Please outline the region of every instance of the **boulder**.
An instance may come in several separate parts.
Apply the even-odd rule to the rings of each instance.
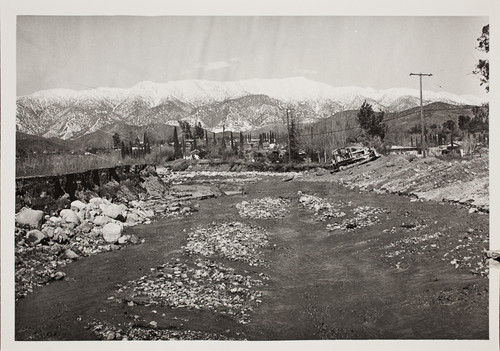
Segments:
[[[54,274],[54,278],[55,280],[59,280],[63,279],[66,275],[64,272],[59,271]]]
[[[138,244],[139,242],[138,238],[134,235],[131,235],[129,239],[129,241],[133,244]]]
[[[77,225],[80,223],[80,219],[79,218],[75,212],[69,209],[62,209],[59,215],[63,220],[64,221],[68,223],[73,223]]]
[[[78,227],[82,233],[88,233],[92,230],[92,226],[89,222],[85,221],[86,222],[82,222],[82,224]]]
[[[124,205],[108,204],[110,205],[102,204],[100,207],[102,211],[102,214],[111,218],[115,219],[122,215],[122,213],[126,210],[126,206]]]
[[[55,243],[51,246],[49,246],[48,250],[50,254],[55,255],[59,255],[61,253],[62,249],[60,245],[56,243]]]
[[[96,225],[103,226],[110,222],[112,220],[109,217],[100,215],[102,216],[96,216],[93,222]]]
[[[49,221],[55,224],[56,225],[61,225],[62,223],[62,219],[59,217],[53,216],[49,218]]]
[[[67,258],[72,259],[76,259],[80,256],[79,255],[75,253],[75,252],[70,249],[66,249],[64,253]]]
[[[54,236],[54,228],[49,226],[42,228],[42,232],[46,237],[51,238]]]
[[[79,211],[75,212],[81,223],[82,222],[85,220],[85,216],[86,212],[84,209],[83,211]]]
[[[166,189],[165,185],[158,177],[152,176],[148,176],[150,177],[145,178],[144,182],[140,185],[145,189],[149,196],[154,197],[160,198],[163,197]]]
[[[41,242],[46,238],[45,234],[39,230],[35,229],[30,231],[26,234],[26,242],[32,245],[36,245]]]
[[[118,239],[118,244],[122,244],[122,245],[128,242],[130,238],[130,236],[128,235],[124,235],[119,238]]]
[[[126,223],[131,224],[135,224],[139,222],[140,222],[140,217],[137,213],[133,212],[129,213],[128,213],[126,221]]]
[[[39,210],[33,210],[29,208],[25,207],[24,207],[16,214],[15,218],[16,222],[21,225],[28,225],[33,228],[37,228],[40,226],[41,222],[44,217],[44,212]]]
[[[102,229],[102,235],[104,240],[109,243],[113,243],[117,241],[120,237],[122,233],[123,229],[123,225],[116,223],[107,223]]]
[[[106,200],[99,197],[94,197],[96,198],[92,198],[89,200],[89,204],[93,204],[94,205],[99,206],[103,204],[109,204],[109,201]]]
[[[77,211],[81,211],[85,209],[86,208],[86,204],[79,200],[76,200],[71,203],[71,209],[76,212]]]

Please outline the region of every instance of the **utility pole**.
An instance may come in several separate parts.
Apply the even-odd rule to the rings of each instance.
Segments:
[[[424,121],[423,108],[422,87],[422,76],[432,76],[432,74],[430,73],[410,73],[410,76],[417,75],[419,76],[420,80],[420,105],[421,125],[421,142],[422,154],[425,159],[426,156],[426,146],[424,132],[425,126]]]

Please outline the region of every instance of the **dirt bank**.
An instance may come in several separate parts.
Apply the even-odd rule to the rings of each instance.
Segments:
[[[408,195],[419,199],[450,202],[460,204],[476,210],[489,212],[489,168],[488,155],[462,160],[458,159],[445,160],[434,157],[425,158],[410,156],[395,155],[388,157],[382,157],[375,161],[333,175],[333,180],[350,187],[359,187],[360,189]]]

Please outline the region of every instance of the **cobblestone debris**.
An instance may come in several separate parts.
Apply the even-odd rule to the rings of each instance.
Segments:
[[[329,231],[341,230],[348,231],[353,231],[358,229],[376,224],[382,222],[378,214],[386,213],[386,209],[368,206],[360,206],[353,209],[352,210],[353,217],[344,219],[341,223],[331,223],[327,225],[326,229]]]
[[[290,200],[281,198],[264,197],[259,199],[254,199],[250,201],[243,201],[237,204],[236,207],[239,211],[240,216],[255,219],[280,219],[285,217],[289,212],[288,208],[290,204]]]
[[[136,322],[129,322],[117,326],[97,320],[93,320],[88,324],[88,328],[93,331],[100,340],[235,340],[219,334],[204,332],[193,330],[173,330],[161,327],[154,321],[140,323],[145,325],[140,325]]]
[[[269,244],[267,232],[263,228],[238,222],[226,222],[220,223],[214,222],[210,225],[197,228],[188,233],[187,242],[183,250],[189,254],[207,257],[217,256],[235,261],[242,261],[247,263],[251,266],[265,265],[266,263],[262,257],[263,255],[260,249]]]
[[[486,253],[489,243],[488,235],[471,230],[459,238],[452,237],[449,233],[441,232],[431,233],[406,237],[402,239],[394,241],[389,244],[382,247],[386,251],[380,256],[386,261],[396,268],[407,268],[419,260],[419,257],[424,255],[433,257],[442,261],[447,262],[452,265],[457,269],[464,269],[475,275],[488,276],[489,270]],[[406,231],[410,232],[411,228]]]
[[[128,283],[118,289],[114,297],[117,302],[128,303],[130,307],[135,304],[168,306],[172,308],[206,309],[232,316],[241,324],[249,323],[249,315],[261,301],[262,293],[259,289],[268,278],[261,272],[256,279],[255,274],[247,271],[242,274],[238,274],[235,269],[224,265],[218,262],[201,259],[193,260],[187,260],[183,263],[179,260],[164,264],[156,268],[151,268],[151,273]]]
[[[314,218],[320,221],[324,221],[328,219],[344,217],[347,214],[339,209],[342,206],[347,205],[341,202],[333,204],[329,202],[322,198],[316,196],[305,194],[300,191],[296,194],[299,196],[299,203],[303,206],[314,212]],[[351,204],[346,204],[349,206]]]

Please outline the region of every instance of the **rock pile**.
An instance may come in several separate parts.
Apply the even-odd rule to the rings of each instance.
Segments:
[[[289,212],[288,208],[290,204],[290,200],[281,198],[263,197],[265,198],[250,200],[252,201],[243,201],[237,204],[236,207],[239,211],[240,216],[248,218],[257,219],[280,219],[286,216]]]
[[[247,263],[251,266],[265,265],[265,261],[261,258],[263,254],[259,249],[268,245],[268,235],[264,229],[239,222],[219,223],[214,222],[209,226],[200,227],[190,232],[187,238],[187,243],[184,249],[186,253],[200,255],[206,257],[218,256],[224,258],[235,261],[242,261]]]
[[[299,196],[299,203],[303,206],[313,211],[314,211],[314,218],[321,221],[324,221],[331,218],[338,218],[346,216],[345,212],[341,211],[340,207],[346,205],[340,202],[333,204],[329,202],[322,198],[316,196],[305,194],[304,195],[300,190],[297,195]]]
[[[154,215],[154,212],[112,203],[106,199],[98,198],[91,198],[87,204],[78,200],[71,202],[71,208],[61,210],[58,216],[44,216],[45,222],[41,225],[40,213],[24,207],[16,216],[16,227],[15,236],[16,250],[15,255],[16,275],[16,298],[22,297],[33,291],[34,286],[46,283],[51,280],[64,278],[65,273],[57,271],[69,262],[82,256],[88,256],[101,252],[119,249],[122,245],[139,243],[138,238],[123,233],[124,227],[149,221],[149,217]]]
[[[327,226],[328,231],[342,230],[347,231],[351,231],[376,224],[381,222],[381,221],[378,215],[387,211],[384,209],[375,207],[367,206],[360,206],[353,209],[352,213],[355,217],[348,218],[339,223],[329,224]]]
[[[245,324],[249,322],[249,314],[261,301],[261,292],[255,288],[263,285],[262,279],[267,278],[261,273],[258,279],[251,277],[255,274],[245,271],[245,275],[237,274],[234,269],[215,261],[210,261],[202,259],[188,260],[183,263],[178,259],[174,261],[151,269],[151,274],[130,282],[119,288],[114,297],[115,301],[130,304],[146,304],[166,306],[174,308],[205,309],[232,316],[240,323]]]
[[[109,323],[105,323],[95,320],[89,323],[89,328],[95,333],[100,340],[185,340],[234,340],[223,335],[191,330],[173,330],[166,327],[159,326],[155,321],[150,321],[149,323],[141,321],[141,323],[135,322],[130,322],[123,326],[115,326]]]

